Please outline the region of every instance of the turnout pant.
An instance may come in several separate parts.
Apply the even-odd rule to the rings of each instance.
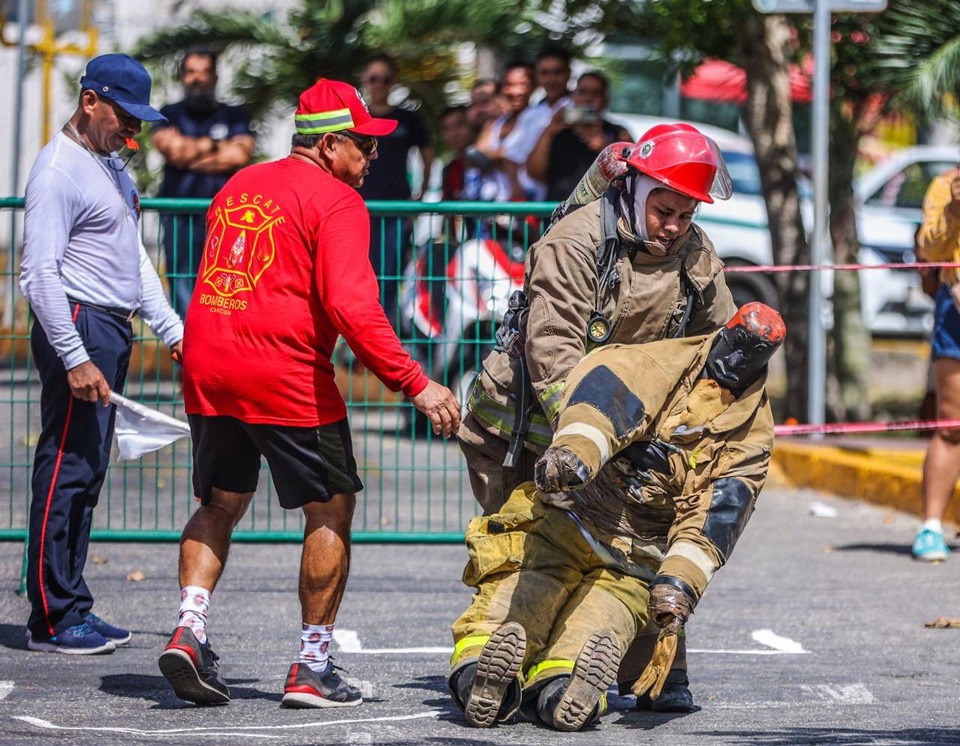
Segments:
[[[33,636],[47,639],[80,622],[93,605],[93,597],[83,578],[93,513],[107,469],[114,427],[114,407],[82,401],[74,397],[67,382],[66,371],[38,321],[32,328],[31,347],[42,385],[41,400],[41,430],[34,458],[28,553],[27,589],[32,608],[27,627]],[[109,313],[71,302],[74,322],[93,363],[98,367],[113,390],[122,391],[130,358],[132,335],[131,325]]]
[[[468,411],[464,417],[458,435],[459,444],[466,460],[471,487],[474,495],[486,515],[496,512],[502,508],[514,490],[522,483],[533,479],[534,467],[538,457],[528,449],[523,449],[520,461],[516,467],[506,468],[503,464],[508,445],[507,441],[487,431]],[[657,626],[651,620],[645,627],[640,629],[629,648],[623,646],[624,654],[617,680],[626,686],[638,678],[651,658],[659,633]],[[686,672],[687,668],[685,635],[679,641],[677,653],[672,670]]]
[[[638,631],[646,625],[649,593],[647,582],[608,569],[585,540],[567,512],[539,502],[532,482],[517,487],[498,513],[473,519],[466,534],[469,560],[464,572],[463,582],[478,589],[468,609],[452,626],[455,648],[451,664],[454,671],[477,659],[484,644],[502,622],[520,622],[527,634],[527,648],[522,670],[524,688],[533,688],[558,675],[570,674],[580,649],[594,631],[608,628],[617,638],[622,651],[627,649]]]

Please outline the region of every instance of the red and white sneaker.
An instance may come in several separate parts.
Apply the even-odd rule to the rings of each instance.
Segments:
[[[330,661],[322,673],[316,673],[308,665],[299,662],[292,664],[287,677],[281,704],[286,707],[301,708],[353,707],[363,703],[362,695],[359,689],[345,682],[337,673],[339,669]]]
[[[175,629],[158,661],[161,672],[172,687],[178,698],[201,705],[227,704],[230,700],[229,690],[219,670],[219,658],[210,646],[209,641],[200,644],[190,627],[180,626]]]

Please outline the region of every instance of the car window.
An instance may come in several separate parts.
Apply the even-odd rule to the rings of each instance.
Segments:
[[[918,209],[922,207],[924,195],[932,179],[956,167],[957,163],[940,161],[912,163],[898,172],[865,200],[865,204],[883,207],[892,207]]]
[[[750,154],[721,151],[731,177],[734,195],[750,195],[757,196],[762,195],[762,186],[759,169],[754,155]],[[809,185],[802,179],[797,183],[799,197],[804,198],[810,198],[810,192]]]
[[[734,194],[745,195],[757,195],[762,194],[759,169],[753,154],[733,153],[728,151],[722,153],[732,180]]]

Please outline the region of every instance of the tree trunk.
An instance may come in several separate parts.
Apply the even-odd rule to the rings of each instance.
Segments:
[[[801,216],[797,179],[796,139],[792,121],[792,105],[789,82],[787,53],[790,40],[790,29],[783,16],[748,13],[739,22],[738,42],[747,80],[748,97],[744,117],[754,145],[766,203],[773,258],[778,265],[809,264],[809,248]],[[809,273],[797,271],[774,275],[780,299],[780,310],[788,330],[785,346],[787,381],[787,394],[784,415],[805,422],[807,418],[808,340],[809,332],[808,313]]]
[[[833,298],[834,318],[833,341],[834,368],[839,386],[840,400],[835,407],[836,420],[867,421],[871,415],[867,387],[871,339],[862,318],[859,275],[858,271],[837,271],[834,275],[834,289]],[[835,262],[839,264],[856,263],[859,249],[855,210],[855,201],[852,184],[859,137],[856,126],[840,113],[834,112],[832,118],[830,156],[829,200],[830,208],[829,230],[834,250]]]

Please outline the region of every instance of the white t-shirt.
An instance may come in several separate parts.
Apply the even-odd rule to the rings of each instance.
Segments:
[[[552,105],[543,100],[535,105],[529,106],[521,112],[515,130],[521,133],[506,150],[506,156],[520,165],[519,181],[528,198],[538,201],[545,199],[547,191],[546,184],[527,175],[525,164],[527,159],[557,110],[570,103],[570,96],[564,96]]]
[[[97,157],[60,132],[43,148],[33,166],[25,189],[24,246],[20,282],[21,293],[28,299],[49,340],[68,370],[90,359],[74,324],[67,296],[94,304],[128,310],[139,309],[146,323],[170,346],[183,337],[183,324],[165,298],[159,278],[143,247],[139,230],[139,195],[119,156]]]

